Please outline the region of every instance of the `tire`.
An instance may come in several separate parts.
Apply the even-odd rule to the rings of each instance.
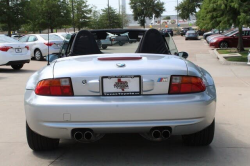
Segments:
[[[20,70],[23,66],[23,64],[18,64],[16,65],[11,65],[11,67],[15,70]]]
[[[106,45],[102,45],[102,49],[107,49],[108,46]]]
[[[119,45],[119,46],[123,46],[123,44],[120,40]]]
[[[215,120],[213,120],[213,122],[206,128],[196,133],[188,135],[183,135],[182,137],[184,144],[188,145],[189,146],[205,146],[209,145],[213,141],[215,128]]]
[[[40,61],[44,59],[42,54],[40,50],[38,49],[36,49],[34,53],[34,56],[35,60]]]
[[[221,48],[228,48],[228,43],[223,41],[219,44],[220,49]]]
[[[26,131],[27,141],[30,148],[35,151],[50,150],[56,149],[58,147],[59,143],[59,139],[53,139],[42,136],[32,131],[28,125],[26,121]]]

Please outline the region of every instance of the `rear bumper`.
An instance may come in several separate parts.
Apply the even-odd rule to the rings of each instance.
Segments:
[[[214,86],[210,86],[205,92],[195,94],[183,95],[159,95],[137,96],[106,97],[101,96],[91,97],[48,97],[35,95],[34,90],[26,90],[25,95],[25,110],[27,122],[32,130],[44,136],[52,138],[58,138],[71,139],[71,130],[77,128],[88,128],[97,133],[141,133],[148,132],[152,127],[167,126],[172,127],[172,135],[181,135],[194,133],[203,129],[212,123],[215,115],[216,97]]]
[[[28,59],[26,60],[12,61],[10,61],[6,64],[4,65],[16,65],[21,64],[30,63],[30,59]]]
[[[186,37],[186,39],[198,40],[198,37]]]

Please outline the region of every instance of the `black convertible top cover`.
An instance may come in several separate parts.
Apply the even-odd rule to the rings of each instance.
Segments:
[[[170,54],[169,49],[167,48],[165,39],[159,31],[155,29],[149,29],[145,34],[140,43],[136,51],[136,53],[145,53],[162,54]]]
[[[94,54],[102,54],[102,53],[98,47],[98,46],[93,35],[93,34],[89,33],[91,32],[87,30],[80,30],[75,37],[73,42],[72,45],[71,52],[70,50],[69,56],[85,55]]]

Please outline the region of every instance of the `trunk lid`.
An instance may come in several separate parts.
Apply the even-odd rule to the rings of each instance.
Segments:
[[[141,76],[141,94],[167,94],[171,75],[187,75],[187,67],[185,61],[181,58],[177,56],[171,55],[147,54],[107,54],[103,55],[93,55],[73,57],[60,59],[55,63],[54,70],[54,78],[71,77],[73,87],[75,95],[102,95],[102,89],[103,87],[101,78],[105,76]],[[98,57],[142,57],[142,59],[136,60],[116,60],[104,61],[98,60]],[[119,67],[118,63],[125,64],[125,67]]]

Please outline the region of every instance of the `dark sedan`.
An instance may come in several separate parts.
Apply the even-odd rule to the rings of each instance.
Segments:
[[[173,36],[173,30],[170,28],[165,28],[167,29],[162,29],[161,32],[165,37],[167,32],[168,33],[172,36]]]

